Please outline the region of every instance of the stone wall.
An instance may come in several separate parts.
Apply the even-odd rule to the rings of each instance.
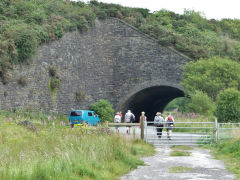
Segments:
[[[189,59],[181,54],[172,49],[160,46],[155,40],[144,34],[127,24],[114,18],[99,21],[98,19],[95,24],[88,32],[82,33],[76,32],[66,33],[62,39],[40,47],[32,63],[25,65],[17,66],[12,70],[8,72],[11,81],[5,86],[0,81],[0,88],[1,108],[6,109],[22,107],[33,109],[42,109],[48,112],[60,112],[67,114],[71,108],[76,109],[87,109],[89,105],[100,99],[106,99],[113,103],[115,108],[121,108],[122,104],[133,94],[145,88],[158,85],[172,86],[177,88],[181,88],[179,84],[182,73],[182,67]],[[60,88],[56,91],[56,95],[50,93],[49,84],[50,78],[49,69],[55,65],[57,73],[61,80]],[[76,101],[76,91],[80,91],[85,93],[85,99],[81,101]],[[27,76],[27,86],[22,86],[17,82],[21,76]]]

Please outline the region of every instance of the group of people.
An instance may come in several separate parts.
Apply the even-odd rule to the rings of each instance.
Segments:
[[[154,125],[155,125],[158,138],[161,138],[162,136],[162,131],[164,127],[166,127],[167,133],[167,137],[170,141],[171,140],[171,136],[172,130],[175,125],[173,116],[169,112],[166,117],[165,119],[160,112],[157,112],[155,117],[154,118]],[[131,123],[135,122],[135,115],[130,111],[132,110],[128,110],[126,114],[125,113],[124,122],[127,123]],[[121,123],[122,119],[122,114],[121,112],[117,112],[114,118],[114,122],[117,123]],[[140,117],[139,120],[139,125],[141,121],[141,117],[144,117],[144,125],[147,121],[147,117],[145,116],[145,112],[142,112]],[[130,134],[130,132],[131,126],[127,126],[126,134]],[[117,125],[116,128],[117,132],[119,132],[119,128]]]
[[[135,121],[135,115],[130,111],[132,110],[128,110],[126,114],[125,115],[124,122],[127,123],[131,123]],[[117,112],[114,118],[114,122],[117,123],[121,123],[122,118],[122,114],[121,111],[119,112]],[[130,127],[132,126],[127,126],[127,134],[130,134]],[[117,125],[116,128],[117,132],[119,132],[119,128]]]
[[[160,112],[157,112],[155,117],[154,120],[154,124],[156,128],[158,138],[161,138],[162,136],[162,131],[165,125],[167,132],[167,137],[170,141],[171,139],[172,130],[175,125],[173,115],[172,117],[171,113],[167,113],[167,115],[165,119]]]

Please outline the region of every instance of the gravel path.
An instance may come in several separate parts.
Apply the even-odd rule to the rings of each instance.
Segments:
[[[209,150],[203,149],[196,147],[187,151],[191,152],[190,156],[172,156],[168,155],[173,151],[170,147],[163,147],[159,148],[156,148],[157,153],[155,156],[142,158],[142,160],[148,165],[144,166],[140,166],[135,170],[126,175],[121,178],[123,180],[182,180],[207,180],[205,179],[212,180],[230,180],[235,179],[235,176],[227,171],[223,162],[214,159],[210,154]],[[192,168],[183,172],[177,173],[173,173],[169,172],[169,168],[178,167],[176,166],[181,166],[185,167]]]

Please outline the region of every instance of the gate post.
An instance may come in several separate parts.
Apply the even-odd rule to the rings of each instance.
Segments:
[[[218,121],[216,117],[215,119],[215,141],[217,144],[218,140]]]
[[[144,140],[144,121],[145,117],[144,119],[144,114],[142,114],[140,120],[141,118],[140,126],[141,124],[141,139]]]

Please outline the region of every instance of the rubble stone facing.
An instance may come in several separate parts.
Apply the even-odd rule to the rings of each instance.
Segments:
[[[101,99],[106,99],[113,103],[115,108],[121,108],[121,105],[133,94],[145,88],[157,85],[167,85],[181,89],[179,84],[182,76],[182,66],[189,61],[189,58],[170,48],[160,46],[156,40],[140,32],[136,29],[118,19],[111,18],[104,20],[96,20],[96,23],[90,28],[88,32],[83,33],[75,32],[67,33],[60,40],[41,46],[31,64],[26,65],[16,66],[8,72],[11,81],[5,86],[0,81],[0,87],[1,109],[7,109],[23,107],[30,109],[43,110],[47,112],[60,112],[66,114],[72,109],[87,109],[89,105]],[[50,93],[49,84],[50,79],[49,70],[51,66],[56,66],[57,74],[61,79],[61,84],[55,95]],[[20,86],[17,81],[23,74],[27,79],[27,86]],[[85,98],[80,102],[76,100],[76,91],[81,91],[85,93]]]

